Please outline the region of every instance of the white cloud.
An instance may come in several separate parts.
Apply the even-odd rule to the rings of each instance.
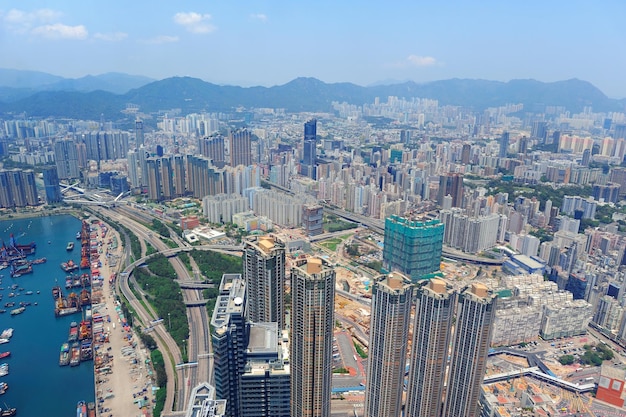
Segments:
[[[0,20],[5,24],[7,29],[10,31],[18,33],[27,33],[33,26],[51,22],[61,17],[63,13],[50,9],[39,9],[29,12],[17,9],[12,9],[5,13],[0,13]]]
[[[162,35],[142,41],[142,42],[148,44],[158,44],[171,43],[178,42],[179,38],[176,36],[175,36]]]
[[[39,26],[32,29],[31,33],[37,35],[50,39],[83,39],[87,38],[88,34],[86,27],[82,25],[72,26],[66,25],[59,23],[54,24]]]
[[[443,64],[435,58],[430,56],[421,56],[412,54],[403,60],[387,64],[386,66],[392,68],[397,68],[402,69],[418,67],[417,68],[434,66]]]
[[[412,55],[414,54],[407,56],[407,62],[408,62],[410,66],[420,67],[424,67],[436,65],[438,63],[436,59],[433,57],[428,56],[424,56]]]
[[[209,22],[213,17],[209,14],[202,14],[194,12],[180,12],[175,14],[173,18],[174,22],[184,27],[188,31],[193,33],[202,34],[213,32],[218,28]]]
[[[258,20],[264,23],[266,22],[268,18],[267,15],[266,15],[262,13],[255,13],[257,14],[252,14],[249,16],[253,19]]]
[[[123,32],[114,32],[112,33],[96,33],[94,34],[94,38],[105,41],[113,42],[117,41],[121,41],[127,38],[128,34]]]

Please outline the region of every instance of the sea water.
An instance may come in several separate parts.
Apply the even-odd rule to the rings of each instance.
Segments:
[[[2,276],[0,308],[8,310],[0,316],[0,331],[10,327],[15,330],[9,343],[0,345],[0,352],[11,351],[11,357],[0,360],[9,364],[9,375],[0,378],[9,384],[8,392],[0,396],[0,407],[16,407],[19,416],[34,417],[41,416],[60,417],[76,415],[76,405],[79,400],[95,401],[93,361],[82,362],[78,367],[59,366],[60,345],[67,340],[71,321],[79,323],[82,318],[80,313],[58,318],[54,316],[54,301],[51,288],[56,284],[61,286],[65,295],[69,292],[64,287],[66,274],[60,267],[60,263],[72,259],[76,264],[80,262],[80,242],[74,237],[81,227],[81,222],[73,216],[65,215],[3,221],[0,222],[0,238],[8,246],[11,232],[19,244],[26,244],[34,241],[37,245],[36,253],[27,259],[48,258],[46,263],[33,266],[33,273],[14,278],[10,277],[9,267],[0,271]],[[21,315],[10,316],[10,311],[18,307],[20,301],[32,302]],[[70,252],[66,251],[67,242],[75,242],[75,248]],[[11,290],[11,284],[16,284],[25,290]],[[15,307],[3,307],[9,301],[16,302]],[[8,294],[12,291],[21,295],[9,298]],[[28,290],[33,291],[33,295],[24,295]]]

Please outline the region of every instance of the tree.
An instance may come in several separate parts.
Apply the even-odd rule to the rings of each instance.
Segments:
[[[564,355],[559,358],[559,362],[563,365],[570,365],[574,363],[575,359],[573,355]]]

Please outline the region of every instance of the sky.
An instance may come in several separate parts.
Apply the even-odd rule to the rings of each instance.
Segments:
[[[0,0],[0,68],[35,70],[71,78],[114,72],[142,75],[158,79],[174,76],[192,76],[217,84],[270,86],[284,84],[298,77],[314,77],[326,82],[351,82],[362,86],[410,80],[424,82],[454,78],[468,78],[504,81],[530,78],[546,82],[576,78],[589,81],[610,97],[626,98],[626,0],[584,1],[573,0],[387,1],[321,1],[310,2],[274,0],[186,0],[177,2],[160,0],[90,0],[22,1]]]

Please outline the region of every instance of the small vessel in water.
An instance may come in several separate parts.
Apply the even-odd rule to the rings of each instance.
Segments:
[[[7,408],[0,408],[0,417],[12,417],[16,415],[17,413],[17,409],[15,408],[5,407]]]
[[[4,330],[3,331],[0,335],[0,338],[4,338],[9,339],[12,337],[14,329],[12,328],[8,328]]]
[[[70,361],[70,347],[68,342],[62,344],[60,352],[59,363],[60,366],[65,366],[69,365]]]
[[[70,366],[78,366],[80,363],[80,346],[78,342],[74,342],[71,346],[70,357]]]
[[[0,382],[0,395],[4,394],[8,389],[9,387],[8,383],[4,382]]]
[[[69,331],[68,340],[69,342],[73,342],[77,340],[78,340],[78,323],[76,322],[71,322]]]
[[[38,258],[31,261],[32,264],[42,264],[47,262],[47,258],[43,257],[44,258]]]
[[[18,315],[22,313],[27,309],[23,306],[16,309],[10,311],[12,316]]]
[[[0,353],[0,359],[3,359],[8,357],[12,354],[11,353],[10,351],[8,351]]]
[[[64,262],[60,264],[61,268],[62,269],[66,272],[71,272],[76,270],[80,267],[72,260],[68,260],[67,262]]]
[[[8,363],[4,363],[0,365],[0,377],[2,377],[8,375],[9,371],[9,367]]]
[[[74,248],[74,242],[68,242],[66,248],[67,251],[72,251]]]

